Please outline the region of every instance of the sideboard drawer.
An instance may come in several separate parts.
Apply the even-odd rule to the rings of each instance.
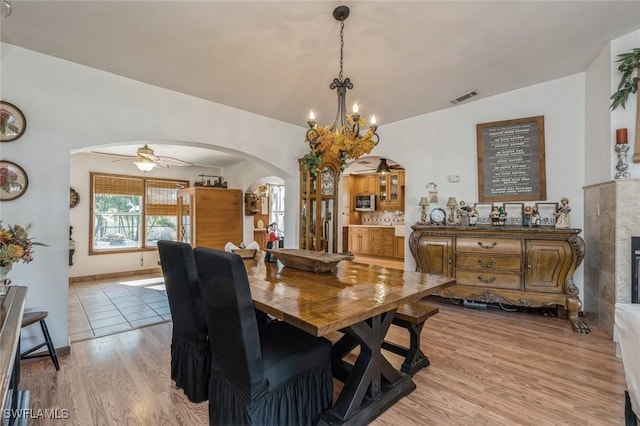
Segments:
[[[456,252],[472,252],[476,253],[480,252],[484,254],[507,254],[522,255],[522,241],[518,239],[485,238],[476,238],[460,237],[456,239]]]
[[[465,254],[458,254],[456,258],[456,268],[473,269],[489,272],[498,271],[514,271],[519,273],[522,269],[522,258],[519,256],[503,256],[505,255],[492,256],[488,254],[484,256],[479,254]]]
[[[521,281],[521,275],[516,273],[481,271],[460,270],[456,269],[456,284],[460,285],[464,285],[485,287],[489,286],[495,288],[510,289],[514,289],[518,290],[522,288]]]

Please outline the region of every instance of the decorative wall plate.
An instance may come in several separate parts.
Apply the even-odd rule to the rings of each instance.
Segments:
[[[79,194],[75,189],[71,188],[70,189],[70,208],[74,208],[75,207],[79,204],[80,200],[80,198]]]
[[[17,199],[25,193],[28,187],[28,177],[24,169],[17,164],[10,161],[1,160],[0,163],[0,201],[7,201]]]
[[[430,222],[431,224],[440,225],[444,225],[446,222],[446,212],[441,208],[434,208],[430,213]]]
[[[25,117],[18,107],[10,103],[4,101],[0,101],[0,142],[8,142],[13,141],[19,138],[24,134],[26,127],[26,119]]]

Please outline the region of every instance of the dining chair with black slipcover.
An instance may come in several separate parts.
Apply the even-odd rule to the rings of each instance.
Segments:
[[[326,339],[310,335],[281,321],[277,321],[258,327],[245,265],[239,255],[208,248],[197,247],[194,251],[204,305],[211,349],[211,370],[209,386],[209,423],[231,425],[249,424],[266,425],[307,425],[317,423],[321,413],[330,407],[332,399],[331,343]]]
[[[189,400],[193,402],[201,402],[208,399],[208,387],[211,355],[206,322],[199,284],[197,271],[192,247],[188,244],[174,241],[160,240],[157,244],[173,325],[171,348],[171,377],[179,388],[183,389]]]

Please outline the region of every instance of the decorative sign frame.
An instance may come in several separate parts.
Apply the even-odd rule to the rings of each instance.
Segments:
[[[539,201],[546,200],[546,184],[544,132],[544,116],[531,117],[494,122],[477,124],[478,187],[478,194],[479,202]]]

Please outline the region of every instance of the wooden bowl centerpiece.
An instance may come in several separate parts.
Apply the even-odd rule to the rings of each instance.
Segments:
[[[349,254],[335,254],[308,250],[294,249],[265,249],[273,256],[283,264],[288,267],[318,273],[330,272],[337,263],[343,260],[350,260],[354,257]]]

